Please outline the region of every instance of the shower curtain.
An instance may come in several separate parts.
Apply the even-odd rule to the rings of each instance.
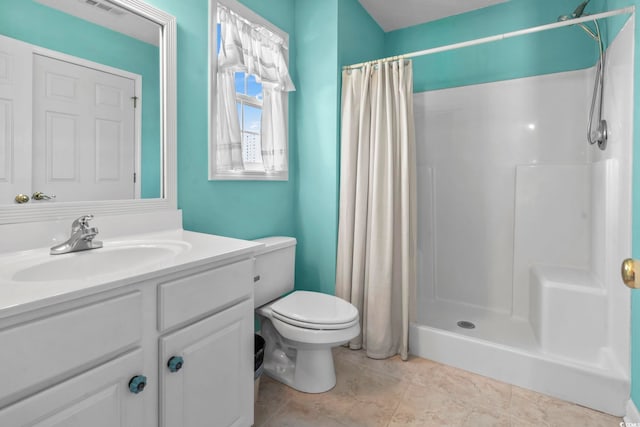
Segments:
[[[369,357],[380,359],[400,354],[405,361],[408,356],[409,317],[410,302],[415,300],[416,264],[416,180],[412,64],[410,60],[365,64],[362,68],[343,71],[339,229],[337,258],[336,295],[354,304],[359,309],[362,334],[348,344],[354,349],[365,348]]]

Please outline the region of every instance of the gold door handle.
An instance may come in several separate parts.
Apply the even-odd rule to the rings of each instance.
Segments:
[[[636,274],[636,271],[640,272],[640,261],[633,259],[625,259],[622,264],[621,269],[621,273],[622,279],[626,286],[632,289],[640,289],[640,276]]]
[[[48,195],[41,192],[34,192],[32,195],[32,199],[40,201],[41,200],[50,200],[56,198],[56,196],[54,195]]]
[[[16,203],[21,204],[26,203],[30,200],[29,196],[28,196],[24,194],[17,194],[14,199]]]

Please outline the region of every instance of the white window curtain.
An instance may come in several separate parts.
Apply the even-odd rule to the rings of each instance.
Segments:
[[[218,70],[217,76],[217,169],[226,171],[235,170],[244,170],[244,165],[242,155],[242,147],[240,127],[236,104],[234,71],[230,70]]]
[[[350,343],[350,347],[356,349],[363,347],[370,358],[383,359],[399,353],[405,361],[408,356],[409,314],[410,303],[415,297],[417,243],[416,238],[416,180],[412,66],[410,61],[400,61],[366,64],[361,68],[343,72],[341,150],[340,197],[336,284],[336,294],[359,308],[362,334]]]
[[[280,37],[261,26],[253,24],[221,5],[218,5],[218,21],[221,25],[221,45],[218,57],[217,82],[218,99],[217,124],[217,170],[244,170],[242,159],[242,143],[236,106],[234,73],[240,71],[255,75],[257,80],[263,84],[263,101],[261,125],[261,139],[263,163],[267,172],[284,172],[288,168],[286,115],[284,98],[287,92],[294,91],[295,87],[290,77],[285,57],[286,46]]]

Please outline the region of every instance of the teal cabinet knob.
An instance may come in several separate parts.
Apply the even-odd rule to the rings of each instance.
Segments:
[[[146,386],[147,382],[147,377],[143,375],[138,375],[133,377],[132,377],[129,383],[129,389],[131,393],[137,394],[143,391]]]
[[[177,372],[183,367],[184,361],[182,357],[178,356],[172,356],[168,361],[167,365],[171,373],[172,372]]]

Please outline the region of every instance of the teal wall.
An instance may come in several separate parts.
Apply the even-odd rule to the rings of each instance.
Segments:
[[[335,285],[335,259],[337,235],[337,202],[336,191],[338,179],[337,133],[338,129],[337,103],[338,83],[338,0],[296,0],[295,14],[298,79],[298,108],[296,116],[297,126],[298,154],[295,170],[298,180],[295,197],[296,213],[295,235],[298,240],[296,270],[296,288],[332,293]]]
[[[271,235],[288,235],[297,237],[296,287],[334,293],[338,209],[340,64],[347,62],[357,62],[381,56],[383,52],[383,33],[356,0],[241,0],[244,4],[288,33],[290,37],[290,70],[297,88],[289,97],[289,182],[241,181],[208,181],[207,176],[207,73],[207,0],[191,0],[178,2],[171,0],[148,0],[154,5],[176,16],[178,27],[178,202],[183,212],[185,229],[234,237],[250,239]]]
[[[339,64],[340,66],[339,73],[342,66],[371,60],[380,58],[384,55],[385,33],[365,10],[357,0],[340,0],[338,12],[339,20],[338,30],[339,44]]]
[[[414,58],[414,92],[504,80],[585,68],[593,65],[597,59],[597,44],[577,27],[567,27],[559,29],[431,55]],[[385,56],[391,56],[490,36],[553,22],[560,16],[571,13],[577,5],[576,0],[512,0],[506,3],[387,33],[385,40]]]
[[[296,288],[323,292],[331,294],[335,293],[335,278],[338,222],[339,174],[339,154],[341,65],[377,58],[383,54],[384,33],[356,0],[297,0],[295,13],[298,78],[298,97],[297,125],[298,155],[296,169],[298,180],[296,191],[296,227],[295,234],[298,239],[296,270]]]
[[[142,146],[142,198],[154,198],[160,196],[160,135],[159,64],[158,47],[151,45],[47,7],[29,0],[1,0],[0,5],[0,33],[25,42],[138,74],[143,77]]]
[[[184,229],[239,238],[252,239],[270,235],[295,235],[294,199],[297,140],[295,115],[297,91],[289,95],[289,123],[290,177],[288,182],[247,181],[208,181],[208,107],[207,93],[208,81],[208,0],[148,0],[149,3],[171,14],[177,18],[178,62],[178,205],[183,211]],[[294,0],[242,0],[245,4],[289,34],[293,46],[295,38],[294,17]],[[294,45],[290,53],[290,68],[296,84],[296,54]]]

